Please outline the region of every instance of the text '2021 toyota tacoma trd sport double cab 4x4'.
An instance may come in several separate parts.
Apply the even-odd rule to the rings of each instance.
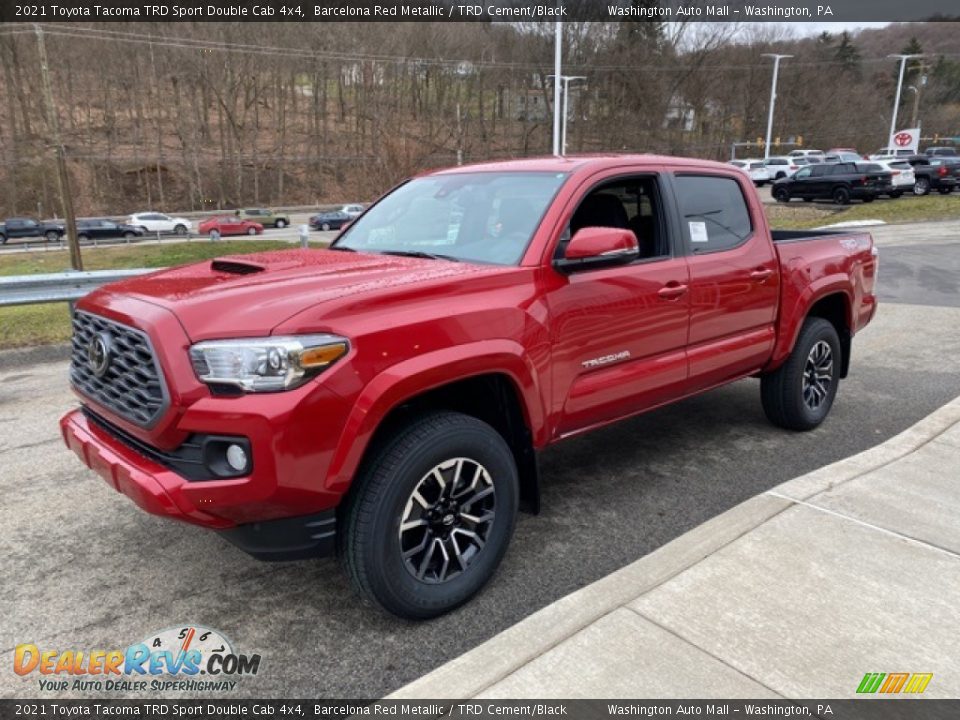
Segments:
[[[214,529],[258,558],[285,559],[338,552],[361,594],[400,616],[425,619],[463,603],[488,581],[507,549],[518,509],[539,509],[537,451],[557,441],[748,376],[760,376],[762,406],[774,424],[805,431],[823,422],[849,366],[852,337],[874,316],[877,260],[869,234],[771,234],[750,177],[724,164],[653,156],[536,159],[478,165],[428,173],[395,187],[349,226],[328,250],[292,250],[227,257],[126,280],[91,293],[75,307],[71,382],[83,404],[61,420],[65,441],[92,469],[147,511]]]

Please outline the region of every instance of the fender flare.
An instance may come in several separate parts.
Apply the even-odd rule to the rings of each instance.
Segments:
[[[503,339],[481,341],[430,352],[393,365],[376,376],[362,389],[349,413],[331,460],[325,483],[326,488],[332,492],[346,492],[377,428],[390,412],[403,403],[428,391],[459,381],[482,375],[503,374],[509,379],[517,392],[525,422],[530,430],[535,448],[546,443],[547,429],[542,387],[534,364],[521,345],[515,341]]]
[[[804,321],[815,304],[827,297],[834,295],[842,295],[845,302],[845,318],[848,330],[852,336],[854,327],[852,290],[849,277],[838,273],[821,278],[807,287],[792,306],[789,317],[782,317],[780,325],[781,330],[789,328],[789,339],[782,333],[765,371],[775,370],[789,357],[795,345]]]

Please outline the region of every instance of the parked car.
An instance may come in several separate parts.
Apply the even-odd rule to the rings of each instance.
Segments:
[[[95,219],[85,219],[77,221],[77,231],[79,241],[84,242],[94,239],[116,239],[121,238],[129,240],[144,236],[144,230],[139,227],[122,223],[118,223],[108,219]]]
[[[956,147],[948,146],[944,147],[929,147],[922,152],[929,157],[960,157]]]
[[[249,208],[241,211],[241,216],[265,227],[270,227],[280,229],[290,225],[290,220],[288,215],[276,213],[272,210],[261,208]]]
[[[914,151],[909,149],[897,148],[881,148],[868,156],[868,160],[889,160],[909,157],[914,155]]]
[[[809,158],[816,157],[822,160],[825,155],[824,151],[816,149],[796,149],[788,153],[788,157],[793,158],[803,157],[804,158]]]
[[[234,216],[218,216],[206,219],[201,222],[198,227],[199,232],[204,235],[208,235],[214,230],[218,231],[221,236],[236,235],[254,235],[261,234],[265,228],[260,223]]]
[[[192,229],[193,225],[188,219],[180,217],[171,217],[162,213],[154,212],[143,212],[130,215],[127,224],[142,228],[147,233],[171,233],[185,237]]]
[[[892,192],[892,174],[877,165],[858,165],[854,163],[837,163],[814,165],[800,169],[791,177],[783,178],[774,182],[772,196],[779,202],[788,202],[795,197],[808,201],[819,199],[831,199],[838,204],[848,204],[851,199],[858,199],[864,202],[871,202],[878,196]]]
[[[801,157],[776,156],[768,158],[764,162],[769,169],[773,180],[775,180],[791,176],[802,167],[806,166],[810,164],[809,158]]]
[[[351,219],[357,217],[364,212],[364,206],[361,204],[345,204],[338,210],[348,215]]]
[[[736,160],[729,161],[729,164],[742,170],[751,178],[756,186],[760,187],[774,179],[769,169],[762,159],[754,159]]]
[[[339,553],[358,592],[396,615],[423,620],[465,603],[489,581],[507,550],[519,508],[535,513],[540,503],[537,452],[567,438],[746,377],[759,376],[760,401],[772,424],[806,431],[821,425],[850,366],[852,339],[875,314],[876,252],[868,232],[770,232],[760,198],[743,172],[723,163],[651,155],[609,156],[538,158],[430,171],[397,187],[350,225],[328,249],[288,250],[216,259],[100,287],[76,303],[70,381],[82,404],[60,420],[65,443],[89,466],[146,511],[213,529],[258,558],[280,560]],[[823,430],[823,442],[844,427]]]
[[[841,150],[842,151],[828,153],[823,157],[823,162],[828,163],[848,162],[857,163],[863,162],[866,158],[855,151],[845,150]]]
[[[322,213],[312,216],[309,220],[310,227],[315,230],[321,230],[325,231],[332,230],[339,230],[345,225],[350,223],[354,218],[342,210],[337,210]]]
[[[915,177],[914,194],[918,196],[924,196],[935,190],[942,194],[947,194],[960,184],[960,180],[950,167],[949,158],[931,158],[925,155],[914,155],[904,158],[913,168]],[[944,165],[943,160],[949,163]]]
[[[40,222],[34,218],[9,218],[0,224],[0,244],[6,244],[10,238],[42,238],[48,242],[55,242],[61,239],[65,234],[65,226],[61,223]]]
[[[875,164],[882,167],[891,173],[892,189],[889,195],[894,198],[898,198],[905,192],[913,192],[916,181],[916,177],[913,168],[905,158],[897,160],[875,161]]]
[[[952,157],[945,156],[931,158],[930,163],[931,168],[934,172],[937,182],[936,190],[941,194],[948,194],[954,190],[960,183],[960,157]]]

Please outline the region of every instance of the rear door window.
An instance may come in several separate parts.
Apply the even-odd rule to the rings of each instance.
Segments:
[[[675,178],[677,200],[682,217],[682,229],[691,250],[698,254],[722,251],[737,247],[748,239],[753,229],[747,202],[740,184],[732,178],[713,176],[679,175]]]

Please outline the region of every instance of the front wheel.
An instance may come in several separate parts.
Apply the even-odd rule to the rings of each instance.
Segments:
[[[518,475],[512,453],[501,435],[487,424],[471,416],[450,412],[435,412],[406,424],[377,448],[364,464],[346,505],[338,538],[341,558],[355,587],[364,598],[401,617],[420,620],[438,616],[466,602],[488,582],[503,558],[513,532],[518,504]]]
[[[253,236],[257,234],[257,229],[252,227],[247,229],[247,233],[248,235]]]
[[[178,236],[185,236],[187,233],[187,229],[185,225],[179,224],[174,227],[174,233]]]
[[[811,317],[804,322],[791,355],[783,365],[773,372],[763,375],[761,379],[761,396],[764,412],[772,423],[784,428],[804,431],[814,429],[823,422],[830,410],[838,387],[840,368],[842,364],[840,341],[836,330],[830,322],[822,318]]]
[[[6,235],[0,235],[0,245],[2,245],[6,244],[8,239]]]
[[[61,236],[58,232],[50,231],[45,234],[45,240],[48,242],[56,242],[60,240]]]
[[[782,203],[786,203],[790,201],[790,193],[786,188],[782,187],[776,187],[773,191],[773,198],[778,202]]]
[[[282,229],[287,225],[286,221],[282,219],[278,219],[275,223],[275,228],[278,229]]]
[[[321,230],[325,231],[329,231],[331,228],[330,223],[324,222],[321,226]]]
[[[128,242],[133,239],[137,237],[136,233],[128,231],[123,233],[123,238]]]

